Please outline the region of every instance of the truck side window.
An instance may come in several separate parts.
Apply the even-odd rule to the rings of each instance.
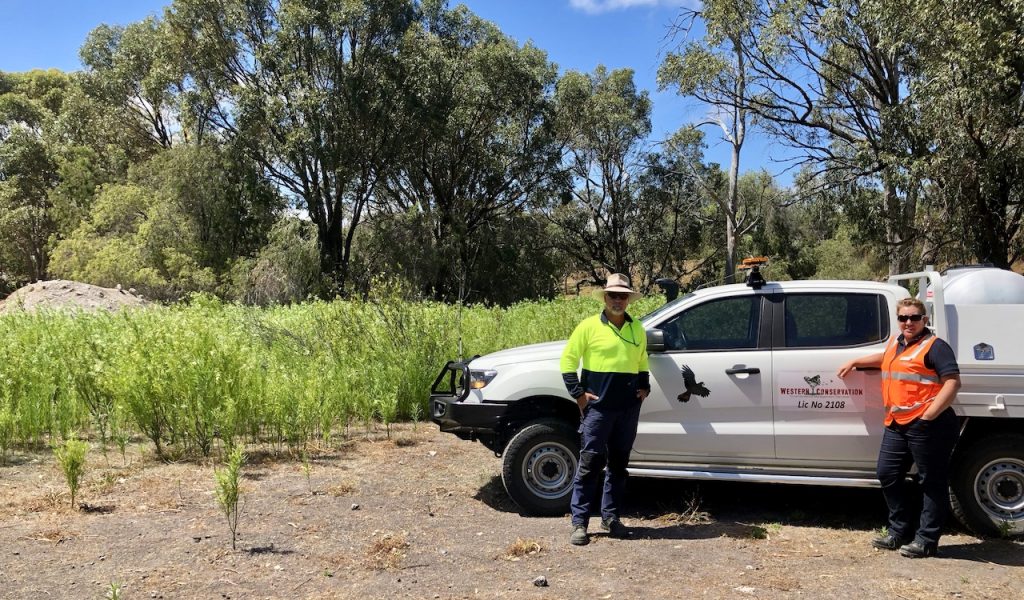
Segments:
[[[785,347],[832,347],[855,346],[880,341],[888,336],[888,316],[881,298],[874,294],[836,293],[808,294],[788,294],[785,299]]]
[[[752,295],[711,301],[693,307],[659,326],[665,333],[666,349],[671,350],[723,350],[753,348],[757,347],[760,318],[760,297]]]

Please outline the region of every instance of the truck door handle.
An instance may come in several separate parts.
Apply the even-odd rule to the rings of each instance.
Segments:
[[[739,374],[760,374],[760,369],[756,367],[749,367],[747,368],[729,368],[725,370],[725,373],[730,375]]]

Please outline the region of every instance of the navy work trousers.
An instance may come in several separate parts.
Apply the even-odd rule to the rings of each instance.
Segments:
[[[889,511],[888,534],[904,539],[914,538],[922,544],[937,545],[949,508],[949,469],[951,454],[958,436],[959,424],[953,409],[949,408],[932,421],[925,421],[919,418],[905,425],[893,423],[885,428],[877,464],[877,473]],[[912,464],[916,464],[922,496],[919,503],[916,497],[912,499],[906,477]]]
[[[579,464],[574,480],[571,504],[572,524],[577,525],[587,525],[600,482],[604,481],[601,503],[601,515],[603,519],[617,519],[622,505],[629,457],[636,434],[641,404],[638,398],[635,403],[622,408],[605,408],[598,403],[588,405],[581,420],[581,447]]]

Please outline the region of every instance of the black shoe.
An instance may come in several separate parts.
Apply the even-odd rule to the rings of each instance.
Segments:
[[[589,537],[587,531],[587,525],[574,525],[573,526],[570,538],[570,543],[574,545],[581,546],[587,545],[589,542]]]
[[[611,519],[602,519],[601,524],[601,528],[608,533],[610,537],[617,538],[622,538],[626,537],[630,534],[627,529],[618,518],[613,518]]]
[[[895,550],[899,549],[910,540],[890,534],[888,534],[884,536],[874,538],[871,543],[874,548],[886,550]]]
[[[899,548],[899,555],[910,558],[922,558],[935,556],[937,551],[937,545],[924,543],[915,540]]]

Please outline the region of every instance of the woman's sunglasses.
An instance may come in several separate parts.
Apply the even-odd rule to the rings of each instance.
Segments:
[[[898,315],[897,320],[902,323],[908,321],[915,322],[915,323],[920,321],[926,316],[922,314],[914,314],[912,315]]]

